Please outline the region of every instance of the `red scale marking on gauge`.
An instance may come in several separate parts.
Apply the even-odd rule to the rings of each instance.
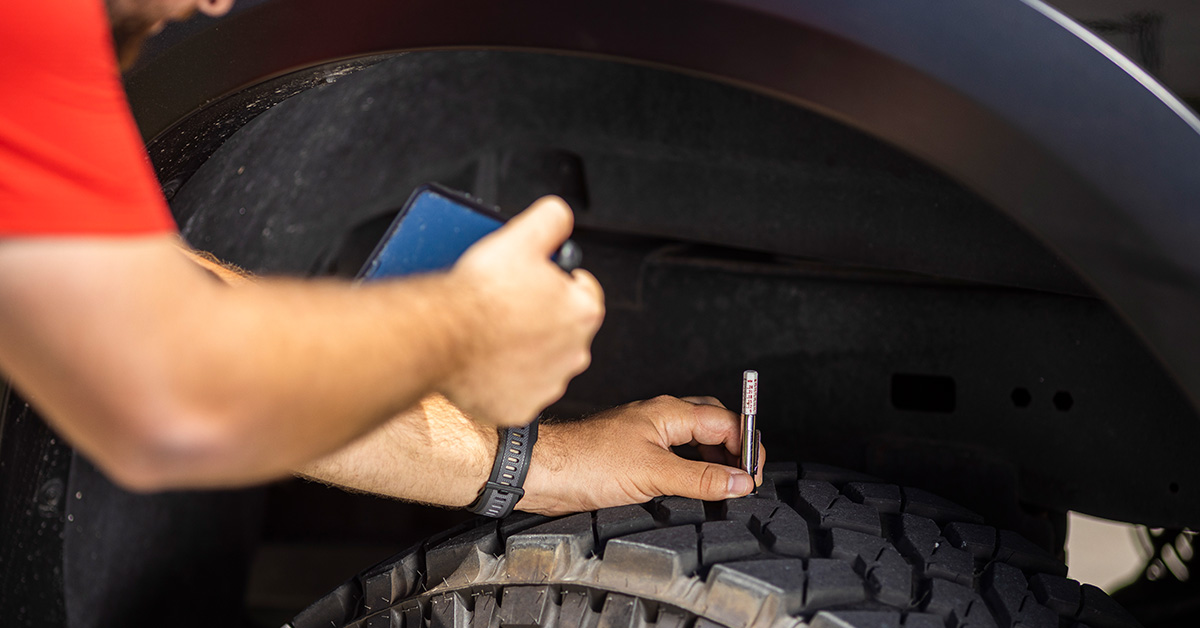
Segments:
[[[743,414],[756,414],[757,406],[758,380],[758,371],[748,370],[743,373],[743,389],[742,410]]]

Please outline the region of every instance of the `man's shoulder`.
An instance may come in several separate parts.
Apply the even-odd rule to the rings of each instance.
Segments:
[[[111,61],[113,54],[112,41],[106,12],[102,0],[38,0],[4,3],[0,16],[0,53],[6,61],[0,71],[6,73],[22,72],[87,70],[93,68],[116,68]]]
[[[18,87],[6,90],[0,100],[0,235],[14,235],[147,233],[169,231],[174,227],[147,160],[122,87],[104,4],[99,0],[33,0],[5,3],[0,18],[0,84]]]

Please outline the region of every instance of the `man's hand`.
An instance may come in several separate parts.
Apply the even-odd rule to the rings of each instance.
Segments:
[[[562,396],[570,379],[587,368],[590,362],[590,345],[604,317],[603,294],[598,282],[588,271],[576,270],[568,276],[549,259],[571,233],[574,217],[565,203],[556,197],[544,197],[504,226],[469,249],[452,269],[449,277],[473,305],[474,324],[469,327],[479,331],[468,339],[468,351],[459,357],[458,367],[445,382],[440,391],[471,417],[489,425],[510,426],[528,423],[541,410]]]
[[[519,510],[549,514],[560,514],[643,502],[660,495],[675,495],[714,500],[745,495],[753,488],[750,477],[735,467],[740,448],[737,417],[712,397],[660,397],[618,407],[582,420],[541,426]],[[340,451],[299,468],[299,474],[358,491],[452,507],[463,507],[477,498],[491,470],[497,447],[496,430],[480,426],[436,394]],[[674,455],[671,446],[695,444],[707,462],[689,461]],[[760,450],[760,460],[765,460],[765,450]]]
[[[761,465],[765,460],[765,449],[759,449],[760,471],[755,480],[736,467],[740,451],[739,418],[713,397],[689,397],[681,399],[664,396],[645,401],[633,402],[579,421],[541,426],[525,488],[526,492],[517,509],[551,515],[643,502],[660,495],[676,495],[707,500],[717,500],[747,495],[761,481]],[[671,446],[696,445],[705,461],[685,460],[672,452]]]

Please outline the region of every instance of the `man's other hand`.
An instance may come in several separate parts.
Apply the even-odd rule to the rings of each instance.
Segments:
[[[572,232],[573,216],[569,207],[558,197],[546,197],[470,248],[450,271],[450,279],[463,291],[469,312],[458,314],[475,317],[470,329],[477,331],[465,340],[468,350],[458,359],[459,366],[444,383],[441,392],[469,416],[484,423],[505,427],[528,423],[542,409],[561,397],[570,379],[585,370],[591,361],[590,345],[604,317],[603,292],[593,275],[582,269],[567,275],[549,259]]]
[[[739,418],[713,397],[662,397],[630,403],[578,421],[541,425],[522,499],[517,506],[519,510],[554,515],[643,502],[660,495],[676,495],[712,501],[747,495],[761,479],[761,467],[766,458],[765,449],[759,448],[760,471],[755,480],[736,467],[740,453]],[[704,461],[687,460],[675,454],[671,448],[682,445],[696,446]]]

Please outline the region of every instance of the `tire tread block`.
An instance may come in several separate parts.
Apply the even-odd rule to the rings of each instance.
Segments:
[[[801,463],[800,468],[800,480],[819,481],[840,485],[852,482],[882,483],[879,478],[855,471],[835,466],[817,463]]]
[[[1001,563],[996,563],[989,566],[983,575],[981,586],[984,597],[1001,623],[1005,625],[1012,625],[1020,616],[1020,611],[1028,589],[1028,584],[1022,573],[1014,567]]]
[[[646,623],[643,617],[642,604],[641,600],[631,596],[613,593],[609,593],[606,597],[603,607],[599,615],[598,628],[644,628]]]
[[[911,605],[915,580],[912,567],[900,554],[890,547],[881,554],[873,565],[868,566],[865,575],[867,586],[877,600],[883,603],[902,608],[907,608]]]
[[[363,573],[359,578],[363,592],[362,602],[366,612],[371,612],[381,610],[390,606],[394,600],[398,600],[405,596],[394,596],[393,594],[396,577],[392,574],[400,567],[397,565],[385,565],[378,569]]]
[[[568,591],[563,593],[558,616],[558,625],[582,628],[596,628],[599,621],[599,614],[594,612],[591,608],[587,593],[583,591]]]
[[[914,578],[912,567],[884,538],[847,530],[833,530],[830,535],[831,547],[831,557],[847,561],[853,565],[856,572],[863,576],[868,590],[874,598],[883,603],[907,609],[911,602]]]
[[[399,614],[403,619],[404,628],[424,628],[427,624],[424,615],[423,609],[414,601],[413,603],[404,605],[401,609]]]
[[[1027,540],[1018,534],[1007,530],[1002,530],[998,533],[995,560],[1012,565],[1026,572],[1044,573],[1063,577],[1067,576],[1067,566],[1042,548]]]
[[[743,525],[734,521],[715,521],[702,524],[700,534],[700,561],[702,565],[707,566],[736,559],[752,557],[759,554],[761,550],[758,539]]]
[[[882,535],[882,530],[879,513],[869,506],[855,502],[849,498],[841,495],[831,483],[800,480],[797,502],[798,509],[822,529],[844,528],[878,535]]]
[[[389,610],[367,617],[362,623],[362,628],[403,628],[403,623],[402,616]]]
[[[903,514],[896,518],[896,547],[905,555],[916,560],[924,576],[932,578],[940,578],[968,586],[974,584],[974,560],[970,554],[953,546],[950,542],[941,536],[941,532],[936,523],[930,519],[909,514]]]
[[[1082,601],[1079,613],[1077,617],[1078,621],[1089,625],[1093,628],[1141,628],[1140,623],[1125,609],[1118,604],[1102,590],[1090,584],[1082,584],[1080,589]]]
[[[762,473],[764,480],[769,479],[778,485],[781,484],[791,484],[797,482],[799,478],[799,467],[797,463],[793,462],[768,462],[763,465],[763,471]]]
[[[989,526],[959,522],[954,522],[947,525],[944,530],[944,536],[954,547],[969,552],[976,560],[987,561],[992,559],[996,552],[997,538],[997,530]]]
[[[759,499],[778,500],[779,498],[777,487],[773,479],[764,476],[763,480],[755,489],[753,495]]]
[[[430,601],[431,611],[430,628],[470,628],[470,614],[462,599],[456,593],[447,593],[433,597]]]
[[[699,500],[675,496],[668,496],[651,502],[654,509],[654,518],[665,525],[670,526],[677,526],[691,524],[700,524],[706,521],[706,517],[703,502]]]
[[[498,606],[496,597],[490,590],[474,595],[474,611],[472,617],[471,628],[499,628],[500,615],[497,611]]]
[[[797,507],[809,510],[814,517],[827,510],[837,498],[841,496],[839,490],[831,482],[803,479],[798,482],[798,498]]]
[[[849,530],[837,529],[831,531],[829,536],[831,545],[830,557],[872,564],[883,551],[891,547],[889,542],[885,539],[877,536]]]
[[[499,610],[499,620],[500,628],[535,628],[549,625],[557,615],[556,592],[551,586],[530,586],[513,586],[505,587],[501,594]]]
[[[807,578],[804,605],[804,610],[819,610],[835,606],[859,603],[867,599],[866,589],[863,580],[848,563],[832,559],[809,558],[806,572]]]
[[[607,575],[618,579],[643,576],[658,582],[665,582],[673,578],[694,573],[699,566],[699,559],[697,531],[695,525],[685,525],[646,531],[611,540],[607,544],[604,561],[601,566],[601,577]]]
[[[780,501],[760,499],[756,497],[743,497],[727,501],[725,505],[725,519],[740,522],[756,534],[761,534],[763,525],[777,512],[791,510]]]
[[[592,515],[586,512],[565,516],[535,525],[508,538],[519,538],[535,536],[564,536],[583,541],[590,544],[593,538]]]
[[[309,607],[299,613],[292,621],[293,628],[323,628],[332,622],[345,623],[351,620],[358,609],[358,603],[361,598],[361,591],[357,580],[349,580],[319,599]]]
[[[717,565],[710,571],[707,580],[709,606],[711,610],[728,609],[724,614],[734,620],[748,616],[751,621],[759,606],[769,598],[775,597],[787,613],[796,614],[804,608],[804,595],[808,573],[802,560],[785,558],[745,561]],[[731,620],[731,624],[741,622]]]
[[[806,520],[794,511],[788,508],[779,510],[764,526],[761,535],[762,542],[772,551],[782,556],[803,557],[809,557],[812,553],[812,544],[809,526]]]
[[[902,628],[900,611],[872,611],[850,610],[839,610],[837,611],[821,611],[817,613],[809,624],[810,628]]]
[[[924,613],[907,613],[903,621],[903,628],[945,628],[945,622],[940,618],[935,615]]]
[[[831,506],[821,521],[821,528],[830,529],[838,527],[882,536],[882,527],[879,512],[868,505],[856,503],[847,497],[839,497]]]
[[[607,508],[596,511],[595,516],[595,533],[602,547],[610,539],[656,528],[654,517],[641,505],[634,504],[612,508]]]
[[[1038,603],[1036,597],[1028,590],[1029,586],[1023,574],[1018,568],[1002,563],[992,563],[982,576],[981,586],[985,599],[1002,625],[1030,628],[1056,628],[1059,624],[1057,613]]]
[[[945,622],[940,618],[934,615],[922,613],[910,613],[903,615],[898,611],[875,610],[877,611],[839,610],[835,611],[820,611],[809,624],[810,628],[945,628]]]
[[[683,613],[674,611],[665,607],[661,607],[654,623],[655,628],[687,628],[689,621],[689,616]],[[563,624],[566,626],[572,624]],[[588,628],[582,626],[579,628]]]
[[[902,512],[931,519],[939,523],[964,522],[980,524],[984,523],[983,517],[972,511],[932,493],[920,489],[904,487],[902,491],[903,495],[903,503]]]
[[[499,521],[499,532],[501,541],[505,541],[511,536],[530,528],[552,520],[554,518],[548,516],[520,511],[517,511]]]
[[[901,489],[898,485],[858,482],[850,482],[843,489],[844,494],[857,503],[866,505],[881,513],[897,514],[901,511],[903,500]]]
[[[556,568],[571,560],[586,558],[594,550],[594,534],[591,513],[579,513],[545,522],[507,538],[507,558],[505,567],[511,579],[531,581],[543,581],[550,577]]]
[[[1053,610],[1062,617],[1069,618],[1074,618],[1080,613],[1082,600],[1081,586],[1078,582],[1054,575],[1038,574],[1029,579],[1030,589],[1040,603]]]
[[[421,565],[422,553],[418,551],[409,551],[396,560],[378,565],[362,573],[359,578],[362,591],[362,605],[365,613],[370,613],[384,609],[416,592],[421,584]]]
[[[451,537],[432,547],[427,548],[425,552],[426,584],[435,585],[444,581],[461,568],[468,558],[481,552],[497,555],[501,550],[497,522],[493,520],[456,536]]]
[[[929,584],[928,594],[923,610],[944,618],[949,628],[1000,628],[981,596],[972,589],[957,583],[939,579],[932,579]]]

